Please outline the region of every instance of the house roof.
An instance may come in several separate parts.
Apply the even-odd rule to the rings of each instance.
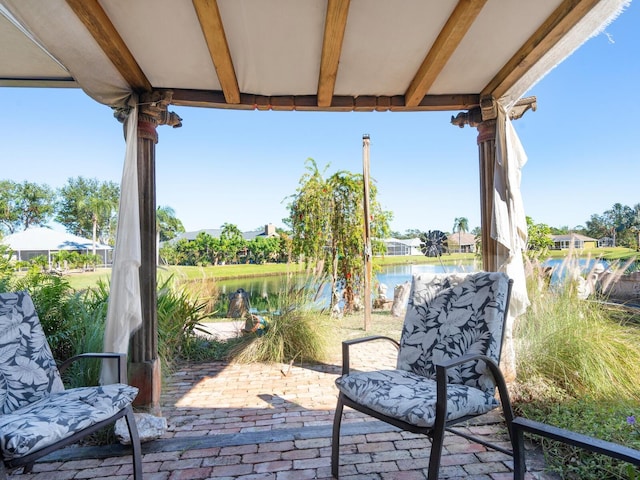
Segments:
[[[421,240],[420,239],[416,237],[417,238],[402,239],[392,238],[384,239],[384,242],[388,244],[389,243],[397,243],[405,245],[411,247],[419,248],[421,244]]]
[[[85,238],[64,232],[57,231],[46,227],[33,227],[26,230],[6,236],[0,240],[0,243],[7,245],[14,251],[48,251],[71,250],[93,250],[93,241]],[[97,243],[96,250],[111,250],[112,246]]]
[[[551,235],[551,237],[554,242],[569,241],[579,240],[582,241],[596,241],[598,240],[587,236],[575,233],[570,233],[572,234]]]
[[[222,233],[222,229],[201,229],[201,230],[186,232],[179,234],[170,241],[172,243],[177,241],[181,239],[186,239],[190,241],[195,240],[198,234],[205,233],[215,238],[219,238]],[[252,231],[242,232],[242,235],[245,240],[252,240],[257,237],[270,237],[264,229],[259,229]]]
[[[447,235],[447,240],[449,243],[453,243],[457,245],[460,243],[462,246],[467,245],[475,245],[476,241],[476,236],[468,232],[455,232]]]
[[[81,87],[97,101],[112,106],[123,106],[132,92],[166,91],[169,104],[242,109],[366,111],[464,110],[479,106],[491,106],[491,99],[501,99],[510,106],[544,75],[592,35],[602,30],[628,4],[630,0],[437,0],[404,0],[400,3],[384,0],[145,0],[0,0],[0,86]],[[483,117],[492,115],[491,108],[483,110]]]

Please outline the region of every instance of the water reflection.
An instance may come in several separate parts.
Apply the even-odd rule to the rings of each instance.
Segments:
[[[217,316],[225,316],[229,303],[229,296],[242,287],[249,295],[252,312],[272,312],[278,309],[279,296],[282,292],[296,284],[307,281],[306,277],[301,275],[291,280],[284,276],[275,276],[222,280],[216,282],[220,290],[220,298],[216,305]],[[474,267],[473,265],[443,265],[421,264],[419,265],[404,265],[386,266],[375,276],[374,285],[383,284],[387,286],[387,298],[393,298],[393,291],[395,286],[411,280],[412,275],[422,273],[441,273],[471,271]],[[326,284],[315,288],[320,288],[317,304],[319,308],[328,308],[330,300],[330,286]]]

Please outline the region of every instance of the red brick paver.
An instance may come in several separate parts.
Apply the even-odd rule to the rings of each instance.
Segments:
[[[144,480],[252,479],[295,480],[330,478],[331,428],[337,393],[334,382],[339,373],[340,358],[328,365],[310,366],[273,364],[239,365],[216,362],[185,365],[173,374],[163,388],[161,411],[168,422],[168,430],[162,438],[143,445]],[[340,471],[341,479],[415,480],[426,479],[430,444],[426,438],[405,432],[400,432],[346,408],[341,441]],[[512,459],[454,435],[447,435],[439,478],[499,480],[511,477]],[[12,473],[9,478],[22,480],[111,479],[132,479],[132,469],[129,455],[61,461],[54,455],[49,462],[38,462],[30,474]],[[362,368],[389,367],[394,363],[395,349],[386,350],[379,344],[354,354],[352,361]],[[503,425],[490,423],[468,428],[495,441],[507,441]],[[528,480],[550,478],[540,473],[528,473]],[[86,448],[74,446],[81,459]]]

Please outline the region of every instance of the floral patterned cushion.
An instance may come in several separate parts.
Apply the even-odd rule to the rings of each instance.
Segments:
[[[32,403],[55,392],[64,390],[57,367],[36,313],[33,302],[28,293],[24,292],[6,293],[0,294],[0,413],[5,414]]]
[[[13,413],[0,415],[0,449],[5,460],[22,457],[55,443],[83,429],[93,425],[114,415],[133,401],[138,392],[138,388],[122,384],[112,384],[98,387],[82,387],[58,392],[15,410]]]
[[[379,413],[422,427],[432,427],[435,421],[436,381],[402,370],[385,370],[372,372],[361,372],[344,375],[337,379],[336,384],[341,392],[358,403],[366,406]],[[492,395],[472,387],[461,385],[448,385],[447,396],[447,420],[453,420],[469,415],[483,414],[498,406],[498,402]]]
[[[435,379],[435,364],[449,359],[458,358],[466,354],[484,354],[499,364],[505,309],[507,300],[509,279],[505,274],[493,272],[478,272],[463,274],[423,274],[414,276],[400,343],[397,368],[431,379]],[[495,383],[484,362],[469,362],[448,370],[448,383],[464,385],[480,389],[490,395],[494,395]]]

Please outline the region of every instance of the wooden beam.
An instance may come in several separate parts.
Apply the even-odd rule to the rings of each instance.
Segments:
[[[497,99],[503,96],[527,71],[556,45],[592,8],[598,4],[600,0],[565,0],[545,21],[487,85],[481,92],[481,96],[490,95]]]
[[[463,39],[485,4],[487,0],[460,0],[436,39],[405,93],[406,106],[416,106],[420,103]]]
[[[232,104],[240,103],[240,92],[231,56],[217,2],[216,0],[193,0],[193,4],[197,14],[209,51],[212,60],[227,103]]]
[[[133,90],[138,92],[151,91],[152,86],[105,12],[100,5],[97,0],[67,0],[67,3],[77,16],[87,28],[89,32],[125,80]]]
[[[329,0],[325,20],[325,25],[320,70],[317,93],[319,107],[329,107],[332,102],[344,36],[347,20],[350,0]]]
[[[181,106],[191,106],[209,108],[259,110],[338,111],[355,111],[362,110],[373,111],[448,111],[467,110],[479,106],[479,96],[474,94],[438,95],[425,96],[419,105],[407,107],[402,96],[360,97],[356,98],[348,96],[333,96],[331,105],[326,107],[319,107],[317,97],[313,95],[291,96],[259,96],[247,94],[241,94],[239,103],[229,104],[226,100],[223,92],[181,89],[172,89],[173,94],[171,104]]]

